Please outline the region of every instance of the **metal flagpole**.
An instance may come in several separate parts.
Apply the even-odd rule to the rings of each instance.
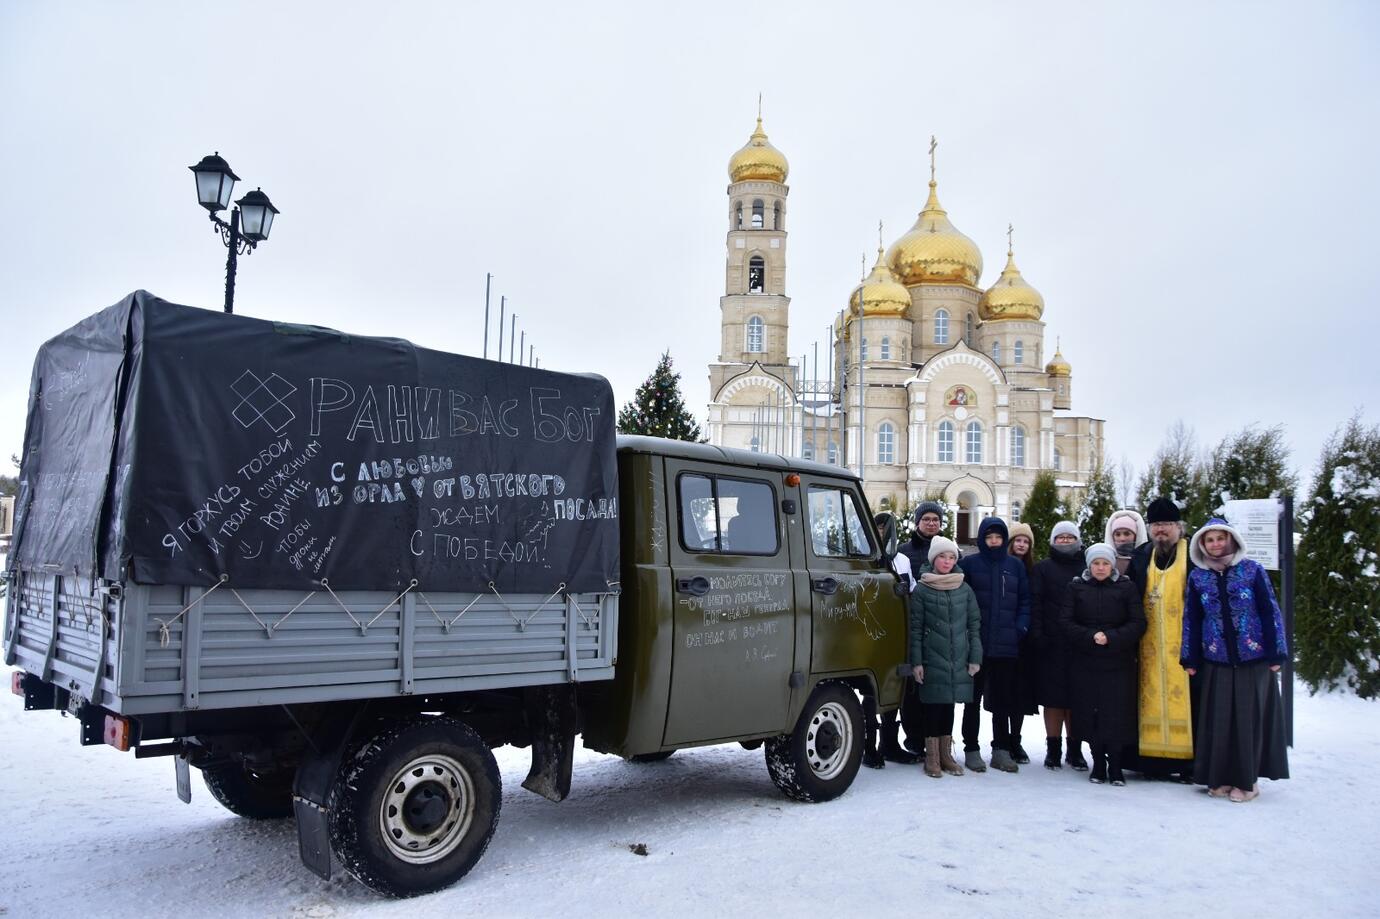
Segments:
[[[535,366],[534,345],[528,345],[528,366]]]
[[[520,344],[518,350],[518,357],[519,363],[525,365],[526,350],[525,333],[525,328],[521,334]]]
[[[817,438],[818,382],[818,341],[813,343],[813,378],[811,382],[813,410],[810,419],[810,438],[812,458],[818,460]]]
[[[832,442],[834,421],[833,398],[833,390],[835,359],[835,341],[832,323],[828,328],[829,337],[828,386],[827,394],[829,406],[829,414],[826,419],[825,431],[826,435],[825,442],[825,461],[829,463],[829,446]]]
[[[483,349],[483,356],[486,360],[488,356],[490,313],[490,298],[492,274],[486,273],[485,315]]]
[[[859,291],[859,312],[857,321],[859,354],[858,369],[859,411],[858,423],[859,431],[858,472],[860,481],[864,475],[866,440],[865,415],[864,351],[866,342],[864,335],[865,315],[863,291],[860,286]]]
[[[498,326],[498,343],[497,347],[496,360],[502,362],[503,346],[503,340],[505,320],[506,302],[506,295],[501,296],[500,314],[500,318]]]
[[[516,325],[517,313],[511,315],[511,323],[509,339],[509,363],[513,363],[514,354],[513,353],[516,342]]]

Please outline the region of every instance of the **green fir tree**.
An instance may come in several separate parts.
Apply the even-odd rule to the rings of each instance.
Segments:
[[[1099,462],[1093,472],[1076,519],[1086,545],[1100,541],[1104,533],[1107,521],[1118,508],[1116,475],[1114,469],[1105,467]]]
[[[1136,507],[1144,509],[1156,497],[1165,497],[1174,501],[1181,508],[1187,529],[1191,531],[1205,522],[1215,506],[1210,500],[1207,466],[1192,429],[1179,420],[1170,428],[1163,443],[1149,462],[1139,480],[1136,496]]]
[[[1295,636],[1297,671],[1313,691],[1348,686],[1364,699],[1380,696],[1380,426],[1366,427],[1355,417],[1324,446],[1309,503],[1302,513],[1307,528],[1298,550]]]
[[[1048,537],[1057,521],[1068,519],[1067,507],[1059,493],[1055,475],[1052,470],[1041,470],[1034,481],[1031,492],[1022,510],[1021,521],[1029,525],[1037,537],[1032,548],[1037,560],[1045,558],[1049,550]]]
[[[1208,461],[1205,477],[1210,508],[1214,513],[1226,500],[1274,497],[1297,491],[1297,478],[1290,468],[1288,447],[1285,442],[1283,426],[1277,425],[1263,430],[1248,426],[1235,435],[1224,438],[1213,451]]]
[[[705,442],[694,416],[686,409],[680,390],[680,375],[673,371],[670,353],[665,351],[652,375],[637,389],[633,399],[622,408],[618,417],[618,429],[620,433],[653,436],[695,442]]]

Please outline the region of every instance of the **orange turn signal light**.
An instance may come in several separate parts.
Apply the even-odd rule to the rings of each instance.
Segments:
[[[122,752],[128,751],[131,746],[132,728],[128,719],[115,715],[107,715],[104,724],[104,742]]]
[[[789,473],[785,478],[785,484],[789,487],[797,487],[800,483],[800,478],[799,474],[793,473]]]

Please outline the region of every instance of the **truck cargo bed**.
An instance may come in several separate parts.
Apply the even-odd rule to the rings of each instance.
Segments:
[[[210,587],[127,585],[79,576],[15,570],[8,588],[5,634],[6,662],[113,711],[129,715],[452,692],[611,679],[616,655],[618,594],[570,594],[428,593],[412,588],[401,592],[343,591],[237,590],[224,583]]]

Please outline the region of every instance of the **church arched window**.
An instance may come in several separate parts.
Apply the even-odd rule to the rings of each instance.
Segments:
[[[1013,347],[1013,362],[1018,365],[1023,364],[1024,362],[1024,345],[1022,340],[1016,340]]]
[[[808,460],[814,460],[814,446],[813,442],[809,440],[805,440],[802,445],[801,458]]]
[[[1013,425],[1010,432],[1010,450],[1011,458],[1010,465],[1017,468],[1025,468],[1026,431],[1021,425]]]
[[[974,344],[975,328],[975,322],[973,313],[969,312],[966,317],[965,326],[965,341],[970,347]]]
[[[993,361],[999,363],[1001,362],[1002,352],[1001,344],[1000,340],[994,340],[992,344],[991,353]]]
[[[860,361],[866,361],[869,355],[867,339],[865,337],[860,339]]]
[[[736,206],[735,229],[740,230],[744,229],[743,210],[743,205],[741,201],[737,201]]]
[[[1063,465],[1063,456],[1062,451],[1058,448],[1053,449],[1053,467],[1054,471],[1062,471]]]
[[[749,447],[750,451],[756,453],[761,451],[761,442],[758,436],[753,436],[749,442]]]
[[[881,339],[880,348],[880,358],[883,360],[891,360],[891,347],[889,337],[885,336]]]
[[[895,441],[896,435],[894,426],[889,422],[884,422],[878,427],[877,438],[877,461],[881,464],[895,464]]]
[[[746,333],[746,351],[754,353],[760,353],[764,351],[764,322],[761,316],[755,315],[748,319]]]
[[[832,440],[828,442],[827,451],[827,460],[829,464],[835,465],[839,465],[839,452],[837,442]]]
[[[939,309],[934,316],[934,330],[933,337],[935,345],[947,345],[949,340],[949,315],[947,311],[943,309]]]
[[[943,463],[954,463],[954,445],[955,427],[951,421],[945,420],[938,425],[936,439],[936,461]]]
[[[752,256],[749,261],[748,288],[748,293],[765,293],[765,262],[761,256]]]
[[[972,464],[979,464],[983,463],[984,431],[982,424],[976,420],[972,420],[965,429],[965,463]]]
[[[762,229],[764,226],[764,218],[765,210],[763,201],[760,199],[754,199],[752,206],[752,229]]]
[[[779,230],[783,229],[782,222],[782,209],[780,201],[774,203],[774,209],[773,230]]]
[[[1022,502],[1018,501],[1013,501],[1011,507],[1011,519],[1013,523],[1017,523],[1021,520]]]

